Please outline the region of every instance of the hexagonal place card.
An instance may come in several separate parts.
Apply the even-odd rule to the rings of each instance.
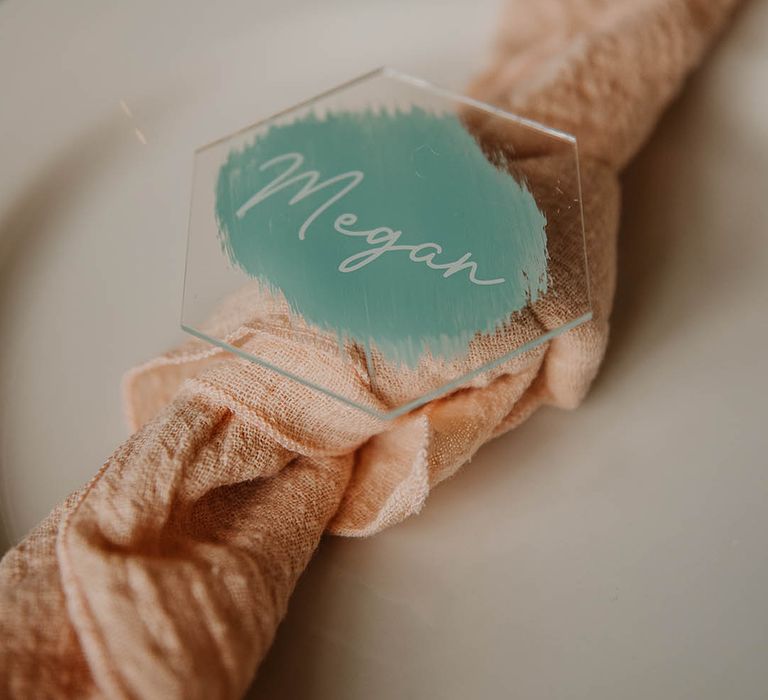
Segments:
[[[514,371],[523,352],[591,318],[576,143],[573,137],[383,68],[198,150],[196,156],[181,326],[188,332],[362,410],[386,418],[397,416],[447,392],[488,381],[500,371]]]

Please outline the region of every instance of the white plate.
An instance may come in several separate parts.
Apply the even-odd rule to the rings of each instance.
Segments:
[[[768,684],[766,663],[768,488],[765,420],[768,275],[766,240],[768,7],[754,3],[743,14],[627,177],[618,313],[610,356],[589,402],[575,414],[543,411],[521,429],[486,448],[458,477],[438,489],[422,515],[369,541],[327,540],[304,577],[253,695],[274,698],[520,697],[530,698],[760,698]],[[25,3],[8,0],[0,6],[0,442],[2,513],[9,541],[16,541],[58,501],[85,482],[126,434],[120,413],[119,382],[122,371],[179,340],[178,309],[193,148],[384,62],[458,90],[484,58],[497,10],[496,1],[238,2]]]

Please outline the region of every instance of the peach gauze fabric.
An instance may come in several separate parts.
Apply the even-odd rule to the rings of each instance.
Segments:
[[[614,280],[619,191],[616,175],[635,153],[727,17],[737,0],[518,0],[509,4],[492,67],[471,86],[472,95],[578,136],[595,319],[477,379],[473,385],[386,424],[261,368],[194,341],[129,373],[125,385],[128,414],[137,432],[114,453],[90,483],[63,503],[0,563],[0,693],[3,697],[238,698],[246,690],[272,640],[294,586],[324,532],[352,536],[368,536],[420,510],[431,488],[455,472],[487,440],[521,423],[541,404],[572,408],[582,400],[598,368],[606,343]],[[226,312],[243,315],[236,343],[309,371],[363,403],[380,406],[398,395],[397,376],[373,392],[364,372],[324,351],[321,339],[309,350],[281,326],[279,308],[269,320],[248,315],[247,299],[239,299]],[[516,330],[487,342],[514,342],[518,336],[558,322],[569,309],[546,307]],[[564,269],[569,250],[552,252],[553,274]]]

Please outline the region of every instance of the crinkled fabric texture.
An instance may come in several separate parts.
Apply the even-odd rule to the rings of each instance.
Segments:
[[[195,341],[131,371],[125,382],[127,410],[136,433],[118,449],[86,487],[66,500],[0,563],[0,693],[5,697],[225,698],[242,695],[271,642],[297,580],[324,531],[351,536],[370,535],[420,510],[431,488],[457,471],[485,441],[519,424],[542,404],[573,408],[582,400],[599,366],[605,348],[614,282],[619,193],[617,174],[644,141],[658,117],[726,19],[736,0],[517,0],[509,4],[493,65],[470,89],[474,96],[578,135],[594,319],[476,379],[473,385],[386,424],[261,368]],[[254,290],[246,290],[220,312],[239,327],[231,342],[311,373],[360,402],[379,407],[396,403],[408,378],[381,366],[375,390],[353,348],[344,363],[321,335],[309,339],[287,323],[285,308],[260,303],[254,315]],[[567,293],[534,308],[517,325],[473,346],[474,358],[533,336],[569,317]],[[564,290],[578,291],[579,279],[568,275],[574,237],[562,231],[551,251],[551,272]],[[558,166],[531,147],[519,153],[527,176],[543,185]],[[434,366],[437,374],[457,368]]]

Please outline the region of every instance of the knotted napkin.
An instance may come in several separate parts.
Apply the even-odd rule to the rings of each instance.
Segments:
[[[619,194],[617,175],[633,156],[729,14],[737,0],[516,0],[508,4],[493,65],[469,89],[473,96],[578,136],[594,319],[478,377],[471,385],[388,424],[260,367],[195,340],[132,371],[125,379],[126,410],[136,433],[112,455],[90,482],[61,505],[0,563],[0,692],[3,697],[225,698],[242,696],[268,649],[297,580],[324,532],[350,536],[368,536],[419,511],[432,487],[458,470],[485,441],[521,423],[541,404],[572,408],[582,400],[604,355],[614,283]],[[279,305],[254,311],[248,292],[229,303],[222,313],[239,321],[230,342],[323,383],[372,408],[392,406],[404,391],[398,372],[379,372],[375,389],[353,353],[342,361],[319,334],[313,343],[299,337]],[[561,294],[512,327],[480,342],[474,353],[492,352],[555,327],[569,318],[568,294]],[[550,273],[567,292],[573,249],[551,248]],[[556,164],[539,163],[532,147],[526,172],[546,175]]]

